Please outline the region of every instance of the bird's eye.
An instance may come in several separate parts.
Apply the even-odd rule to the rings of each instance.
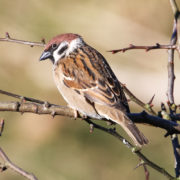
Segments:
[[[52,48],[55,49],[57,48],[57,44],[53,43],[55,44],[52,44]]]

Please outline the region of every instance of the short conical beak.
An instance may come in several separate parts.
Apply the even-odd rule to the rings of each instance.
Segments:
[[[48,51],[44,51],[40,57],[39,61],[40,59],[40,61],[45,60],[52,57],[51,53]]]

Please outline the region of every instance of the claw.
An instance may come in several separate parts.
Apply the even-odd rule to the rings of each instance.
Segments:
[[[75,109],[73,109],[73,114],[75,121],[77,119],[79,114],[77,110]]]
[[[56,113],[53,109],[51,113],[51,114],[53,118],[55,117]]]
[[[50,106],[49,102],[45,101],[43,105],[45,109],[46,108],[49,108]]]
[[[24,96],[21,96],[20,99],[21,99],[20,104],[21,105],[26,102],[26,100]],[[24,112],[22,110],[21,114],[22,116]]]

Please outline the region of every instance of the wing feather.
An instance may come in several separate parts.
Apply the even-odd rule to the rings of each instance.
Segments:
[[[125,95],[121,86],[119,82],[108,64],[103,56],[96,50],[89,46],[84,46],[86,47],[78,49],[79,53],[73,54],[73,53],[67,58],[61,61],[62,66],[64,74],[64,82],[66,86],[70,87],[84,95],[88,100],[94,103],[98,103],[104,105],[116,106],[120,105],[124,107],[125,111],[129,111],[129,109]]]

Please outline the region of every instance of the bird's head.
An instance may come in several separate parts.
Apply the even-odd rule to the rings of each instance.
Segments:
[[[83,45],[84,43],[84,42],[81,36],[80,36],[76,34],[69,33],[65,34],[61,34],[56,36],[49,41],[45,47],[45,49],[40,58],[40,61],[44,60],[49,59],[55,64],[61,59],[67,56],[72,52]]]

